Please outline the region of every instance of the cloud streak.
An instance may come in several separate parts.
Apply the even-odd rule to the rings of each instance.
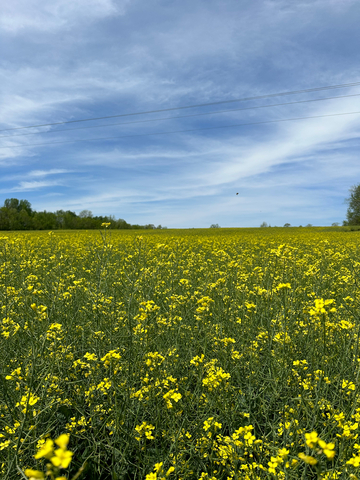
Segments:
[[[123,14],[128,1],[124,0],[115,3],[111,0],[77,0],[77,2],[69,2],[65,0],[55,0],[50,3],[39,2],[38,0],[13,0],[15,1],[5,3],[0,20],[0,27],[11,34],[16,34],[25,30],[29,30],[43,32],[52,32],[61,29],[68,29],[75,26],[80,23],[87,21],[115,15]]]

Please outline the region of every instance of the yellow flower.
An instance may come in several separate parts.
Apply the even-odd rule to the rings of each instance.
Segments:
[[[146,475],[146,480],[157,480],[157,473],[152,472]]]
[[[306,463],[311,465],[315,465],[317,464],[317,460],[314,458],[315,457],[309,456],[303,453],[299,453],[298,456],[298,457]]]
[[[318,440],[318,436],[316,432],[314,431],[310,433],[305,433],[306,443],[310,448],[314,448]]]
[[[167,476],[169,476],[174,470],[175,472],[175,468],[172,466],[167,470],[166,475]]]
[[[348,461],[345,463],[348,464],[353,465],[355,467],[359,467],[360,463],[360,456],[355,456]]]
[[[156,429],[155,428],[152,424],[147,424],[147,422],[143,422],[141,425],[137,425],[135,428],[136,432],[139,434],[135,436],[136,440],[140,441],[144,435],[148,440],[152,440],[156,438],[152,435],[152,430]]]
[[[5,441],[0,443],[0,451],[3,450],[9,446],[11,442],[9,441],[11,440],[7,440]]]
[[[68,434],[61,434],[55,441],[55,443],[62,449],[66,450],[67,446],[69,442],[69,438],[71,436]]]
[[[50,460],[54,466],[60,467],[63,468],[67,468],[69,465],[72,459],[73,452],[65,450],[61,448],[60,448],[54,451],[55,456],[51,457]]]
[[[334,458],[335,454],[334,447],[335,449],[335,444],[333,443],[326,444],[326,442],[320,439],[318,439],[318,444],[321,448],[323,452],[326,456],[329,460],[330,459]]]
[[[37,454],[34,455],[34,458],[37,459],[44,457],[49,459],[53,454],[54,444],[54,443],[51,439],[47,439],[45,443],[37,453]]]
[[[36,397],[32,395],[30,395],[29,401],[29,405],[33,406],[34,405],[38,402],[38,397]]]
[[[283,448],[279,450],[278,455],[283,458],[284,458],[289,454],[289,450],[285,449],[287,448]]]
[[[277,466],[283,462],[282,458],[280,457],[275,457],[271,456],[271,460],[272,461],[268,462],[269,467],[268,470],[271,474],[272,473],[276,474],[276,470]]]
[[[154,471],[159,472],[162,468],[163,462],[158,462],[160,463],[156,463],[154,467]]]
[[[24,473],[29,479],[30,480],[44,479],[44,473],[38,470],[26,469]]]
[[[174,390],[170,390],[165,394],[163,396],[164,400],[165,399],[167,406],[168,409],[174,408],[171,402],[171,400],[175,401],[177,403],[182,397],[182,395]]]
[[[289,283],[280,283],[275,289],[275,291],[278,291],[282,289],[291,289],[291,284]]]

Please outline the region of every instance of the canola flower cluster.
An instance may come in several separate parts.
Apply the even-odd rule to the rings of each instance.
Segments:
[[[314,229],[285,229],[181,231],[113,232],[105,224],[102,232],[11,232],[0,236],[0,478],[8,480],[21,478],[86,479],[192,480],[269,479],[360,479],[360,409],[359,386],[360,362],[359,327],[359,239],[357,233]]]
[[[47,466],[47,470],[46,475],[54,478],[54,480],[66,480],[66,476],[60,475],[59,477],[60,469],[68,467],[71,461],[73,453],[67,449],[67,447],[69,440],[69,435],[65,434],[61,434],[55,441],[55,444],[59,447],[55,449],[54,441],[49,438],[38,441],[39,450],[34,456],[35,459],[45,458],[51,462]],[[41,479],[45,479],[45,475],[41,470],[25,469],[24,473],[30,480]]]

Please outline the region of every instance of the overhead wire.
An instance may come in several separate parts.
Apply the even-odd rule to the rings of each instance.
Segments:
[[[194,108],[216,105],[246,101],[264,99],[273,97],[315,92],[320,91],[341,88],[347,88],[360,85],[360,82],[353,82],[351,83],[318,87],[307,89],[269,94],[264,95],[240,98],[236,99],[191,105],[146,111],[113,115],[109,116],[97,117],[59,122],[35,125],[31,125],[19,127],[15,127],[6,129],[1,129],[0,132],[4,131],[21,130],[19,129],[35,128],[58,125],[98,120],[121,117],[140,115],[155,113]]]
[[[159,118],[155,119],[139,120],[131,122],[125,122],[101,125],[89,126],[76,128],[51,130],[40,132],[34,132],[22,134],[8,135],[0,135],[0,138],[13,138],[23,136],[38,135],[68,131],[72,131],[96,128],[105,128],[110,126],[129,125],[133,124],[155,122],[174,119],[186,118],[210,115],[214,115],[224,113],[242,111],[280,106],[292,105],[297,104],[329,100],[346,98],[360,96],[360,93],[356,94],[353,94],[338,96],[304,100],[266,105],[247,107],[243,108],[222,110],[188,115],[178,115],[176,116]]]
[[[355,112],[349,112],[328,114],[293,118],[263,121],[259,122],[253,122],[229,125],[212,127],[204,127],[193,129],[179,130],[163,132],[158,132],[143,134],[137,134],[117,136],[93,138],[91,139],[83,139],[63,141],[34,144],[26,144],[7,146],[1,146],[0,149],[9,148],[17,148],[37,146],[41,146],[70,143],[89,142],[103,140],[107,140],[124,138],[139,137],[162,135],[180,133],[187,133],[204,130],[223,129],[243,126],[276,123],[291,121],[329,117],[360,114],[360,110]]]

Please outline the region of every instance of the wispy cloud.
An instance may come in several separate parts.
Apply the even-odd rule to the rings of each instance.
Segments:
[[[0,27],[6,31],[12,33],[16,33],[27,29],[50,32],[62,28],[68,29],[76,24],[90,19],[106,17],[112,15],[123,14],[126,6],[129,0],[124,0],[117,2],[110,0],[78,0],[75,2],[69,2],[66,0],[55,0],[50,3],[39,2],[38,0],[14,0],[11,2],[7,2],[3,5],[2,12],[0,19]]]
[[[25,174],[23,170],[15,174],[6,174],[2,176],[3,183],[6,182],[18,181],[20,180],[24,181],[28,181],[28,179],[39,178],[43,179],[48,176],[59,175],[67,174],[76,172],[74,170],[66,169],[52,169],[48,170],[39,170],[27,171]],[[25,176],[26,180],[23,180]]]
[[[47,187],[52,187],[56,186],[61,185],[59,182],[55,181],[22,181],[15,187],[13,187],[11,191],[16,192],[14,191],[23,192],[33,190],[38,190]]]
[[[30,171],[27,175],[27,176],[32,177],[45,177],[49,175],[56,175],[68,173],[72,172],[72,170],[62,169],[51,169],[49,170],[38,170]]]

